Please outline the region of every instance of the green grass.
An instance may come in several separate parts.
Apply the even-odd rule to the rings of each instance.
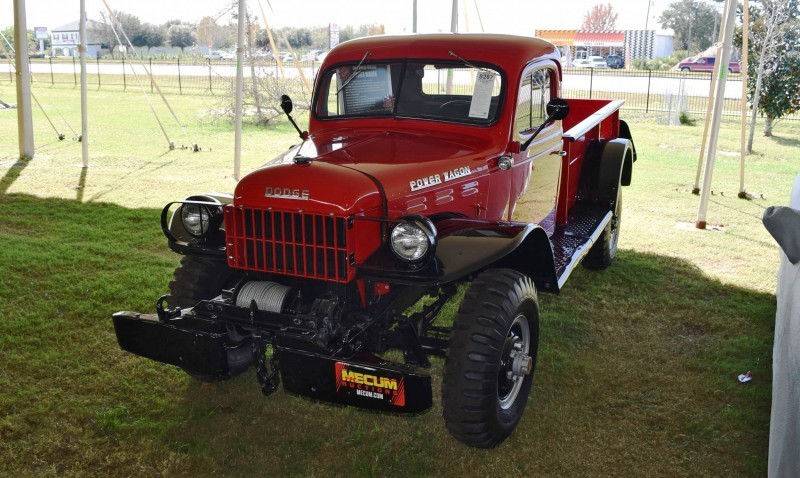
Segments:
[[[492,451],[470,449],[449,437],[443,425],[439,395],[442,361],[433,359],[434,407],[417,417],[385,415],[314,402],[279,391],[265,399],[251,371],[217,386],[194,382],[178,370],[120,351],[109,315],[118,310],[151,311],[156,298],[165,292],[179,257],[168,251],[158,224],[161,205],[197,192],[233,190],[233,134],[228,125],[210,122],[201,112],[215,106],[214,97],[170,97],[187,130],[170,125],[176,144],[198,143],[212,152],[170,151],[140,94],[91,92],[90,168],[82,170],[80,143],[57,141],[41,114],[35,111],[37,150],[32,160],[17,160],[15,111],[0,112],[0,259],[0,475],[19,476],[580,476],[763,476],[766,471],[777,248],[759,221],[765,206],[786,203],[799,158],[800,126],[780,123],[773,138],[756,137],[755,155],[748,157],[746,186],[754,199],[738,200],[738,125],[723,124],[707,221],[718,230],[695,230],[699,197],[691,194],[703,126],[663,127],[646,117],[628,117],[639,153],[632,186],[625,189],[619,260],[602,273],[577,269],[559,296],[541,294],[542,342],[535,384],[523,421],[508,441]],[[253,169],[298,140],[290,126],[283,122],[245,131],[242,172]],[[39,87],[35,91],[50,114],[55,106],[77,128],[80,120],[77,90]],[[735,377],[749,369],[755,380],[742,386]],[[0,84],[0,99],[13,98],[13,88]]]

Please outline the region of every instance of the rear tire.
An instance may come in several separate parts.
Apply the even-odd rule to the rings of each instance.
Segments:
[[[584,259],[583,262],[584,267],[594,270],[601,270],[610,266],[616,258],[617,247],[621,222],[622,203],[621,186],[618,186],[616,199],[614,205],[613,216],[600,235]]]
[[[202,300],[211,299],[219,295],[223,288],[233,286],[240,275],[237,271],[228,268],[226,263],[210,259],[190,256],[184,256],[181,260],[181,264],[174,272],[174,278],[169,284],[170,295],[167,299],[168,306],[172,308],[176,307],[187,308],[192,307]],[[220,326],[220,332],[227,332],[227,355],[229,375],[227,379],[237,375],[248,369],[254,362],[251,341],[248,337],[242,336],[234,330],[226,330]],[[208,376],[184,370],[191,377],[202,382],[215,382],[223,380],[218,377]]]
[[[536,290],[531,278],[511,269],[491,269],[480,274],[470,286],[456,316],[445,362],[443,380],[443,415],[447,429],[458,440],[470,446],[482,448],[494,448],[510,435],[522,417],[528,398],[536,365],[539,333],[538,302]]]

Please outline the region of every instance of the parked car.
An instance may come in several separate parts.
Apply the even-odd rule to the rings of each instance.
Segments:
[[[590,67],[593,68],[608,68],[608,66],[604,58],[600,56],[589,56],[588,59],[590,63]]]
[[[210,53],[205,55],[205,58],[211,60],[228,60],[236,58],[235,54],[229,52],[221,51],[213,51]]]
[[[579,68],[587,68],[591,67],[591,62],[587,59],[574,59],[572,62],[572,67]]]
[[[610,55],[605,58],[606,63],[609,68],[618,69],[624,68],[625,64],[624,58],[618,55]]]
[[[280,62],[294,62],[293,57],[291,53],[287,52],[283,52],[279,53]]]
[[[319,55],[323,53],[323,50],[311,50],[301,57],[301,61],[318,61],[319,59]]]
[[[584,59],[576,59],[572,61],[572,66],[578,68],[608,68],[608,66],[603,58],[599,56],[590,56]]]
[[[258,59],[271,60],[275,59],[271,51],[267,50],[265,51],[258,51],[253,54],[254,57]]]
[[[685,72],[712,72],[714,69],[715,61],[715,57],[708,57],[700,56],[702,57],[689,58],[679,63],[676,68]],[[740,65],[738,61],[730,61],[728,65],[728,71],[732,73],[741,73]]]

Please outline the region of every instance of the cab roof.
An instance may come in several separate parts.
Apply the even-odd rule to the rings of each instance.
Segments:
[[[493,63],[508,71],[521,68],[532,60],[545,57],[557,61],[561,56],[553,44],[539,38],[497,34],[475,34],[445,33],[443,34],[420,34],[365,37],[345,42],[332,49],[325,60],[325,65],[346,62],[360,61],[367,52],[371,52],[366,61],[382,60],[397,58],[414,58],[430,60],[440,59],[445,60],[459,60],[449,53],[451,52],[468,61]]]

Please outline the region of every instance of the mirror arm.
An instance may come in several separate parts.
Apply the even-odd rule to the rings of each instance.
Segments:
[[[308,137],[308,133],[301,130],[291,115],[292,114],[286,113],[287,116],[291,123],[294,127],[298,133],[301,139],[306,140]]]
[[[519,151],[526,151],[530,144],[543,129],[549,123],[553,120],[557,113],[552,113],[554,114],[549,115],[547,119],[535,130],[531,137],[522,144]]]

